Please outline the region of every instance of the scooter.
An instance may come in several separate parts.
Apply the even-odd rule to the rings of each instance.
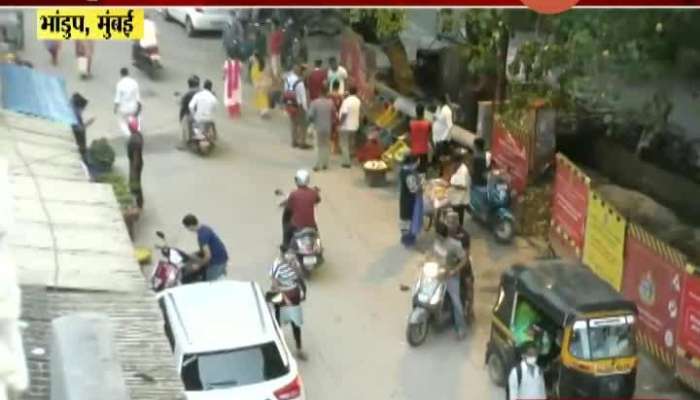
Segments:
[[[182,129],[188,129],[188,136],[187,147],[193,152],[203,156],[206,156],[210,154],[215,146],[217,138],[217,132],[215,122],[205,123],[198,126],[193,120],[189,112],[186,117],[186,127],[182,127]],[[181,96],[181,92],[175,92],[174,94],[179,107],[179,103]]]
[[[133,66],[147,74],[149,78],[156,79],[163,68],[158,46],[156,45],[149,46],[144,48],[140,45],[139,41],[135,41],[132,50],[132,59]]]
[[[164,232],[157,231],[156,234],[164,244],[156,245],[155,248],[160,251],[161,259],[157,261],[149,280],[152,289],[157,292],[177,286],[202,280],[204,268],[200,271],[192,272],[191,269],[193,261],[192,257],[185,251],[168,245]]]
[[[310,276],[311,273],[323,264],[324,260],[322,242],[318,230],[314,228],[308,227],[295,232],[289,244],[290,249],[297,255],[299,262],[306,277]],[[287,194],[278,189],[274,192],[281,200],[278,206],[286,208]]]
[[[323,250],[321,240],[317,230],[313,228],[304,228],[293,235],[290,247],[297,255],[300,264],[304,272],[307,277],[313,271],[322,265],[323,261]]]
[[[451,299],[447,292],[447,271],[437,261],[429,260],[423,264],[413,290],[412,299],[413,308],[410,314],[406,331],[407,341],[412,347],[416,347],[424,343],[427,338],[431,325],[439,331],[455,323],[454,322],[453,307]],[[460,292],[462,303],[466,303],[466,287],[464,279],[460,279],[461,285]],[[465,314],[469,308],[465,304]],[[464,319],[469,319],[467,314]]]
[[[500,171],[493,171],[489,176],[487,185],[485,187],[472,185],[470,192],[470,198],[469,211],[473,218],[487,225],[493,232],[498,242],[505,243],[510,243],[515,235],[515,219],[511,210],[511,199],[513,196],[510,185]]]

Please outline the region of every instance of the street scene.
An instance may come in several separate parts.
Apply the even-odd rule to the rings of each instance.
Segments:
[[[338,10],[206,9],[183,8],[146,9],[142,41],[38,41],[35,10],[21,10],[21,47],[11,28],[3,27],[7,56],[2,67],[2,155],[7,161],[15,215],[7,246],[14,255],[23,308],[18,318],[29,379],[7,398],[47,399],[61,368],[52,349],[77,349],[58,335],[86,322],[51,322],[75,312],[106,313],[115,331],[117,368],[132,399],[206,398],[209,392],[242,399],[435,399],[652,398],[682,400],[698,398],[700,350],[698,248],[700,217],[694,195],[700,193],[700,135],[697,131],[700,55],[697,41],[700,13],[639,10],[627,16],[652,32],[630,46],[632,32],[612,34],[615,17],[587,11],[579,17],[606,32],[605,40],[585,32],[557,42],[568,25],[579,29],[575,9],[568,20],[489,10]],[[46,105],[47,115],[29,115],[22,105],[41,102],[42,94],[22,96],[8,92],[60,77],[65,88],[46,90],[43,101],[62,91],[68,114]],[[674,66],[629,83],[624,69],[605,69],[608,58],[623,64],[651,64],[673,52]],[[107,213],[86,208],[109,203],[111,220],[80,236],[71,226]],[[129,347],[130,323],[134,332],[149,332],[142,345]],[[70,182],[43,186],[71,164]],[[47,240],[31,216],[46,213]],[[46,139],[61,152],[39,157]],[[671,50],[664,48],[687,28],[690,33]],[[65,291],[72,299],[69,307],[55,298]],[[621,97],[611,109],[604,96]],[[60,359],[89,363],[62,353]],[[594,342],[606,343],[598,354]]]

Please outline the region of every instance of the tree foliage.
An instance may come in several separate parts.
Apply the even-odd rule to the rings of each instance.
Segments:
[[[398,9],[349,9],[345,10],[345,15],[348,21],[352,24],[362,23],[373,27],[379,39],[384,39],[397,37],[406,27],[407,15],[406,10]]]

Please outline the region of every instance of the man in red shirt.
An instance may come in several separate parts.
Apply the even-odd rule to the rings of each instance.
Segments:
[[[315,61],[315,66],[309,75],[307,79],[307,87],[309,91],[310,102],[322,96],[324,92],[327,74],[326,70],[322,68],[322,60],[319,59]]]
[[[415,108],[416,118],[410,121],[409,126],[409,138],[411,150],[411,154],[419,160],[418,171],[422,173],[427,172],[429,145],[431,134],[431,123],[423,118],[425,110],[423,105],[419,103]]]
[[[309,188],[310,174],[307,170],[298,170],[295,176],[295,182],[298,188],[290,194],[286,201],[286,208],[291,214],[291,220],[289,226],[285,231],[284,243],[285,245],[289,243],[295,231],[308,227],[317,228],[315,217],[315,207],[321,200],[318,187]]]
[[[281,72],[281,54],[284,37],[284,33],[277,19],[272,19],[272,31],[269,36],[268,41],[268,53],[270,56],[270,64],[273,76],[279,77]]]

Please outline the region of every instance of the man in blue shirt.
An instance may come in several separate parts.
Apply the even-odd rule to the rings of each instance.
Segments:
[[[197,259],[198,266],[197,269],[205,268],[204,275],[206,281],[212,281],[222,279],[226,274],[228,258],[227,250],[218,235],[207,225],[200,224],[197,218],[193,214],[188,214],[183,218],[182,222],[186,229],[192,232],[196,232],[199,246],[203,257]]]

